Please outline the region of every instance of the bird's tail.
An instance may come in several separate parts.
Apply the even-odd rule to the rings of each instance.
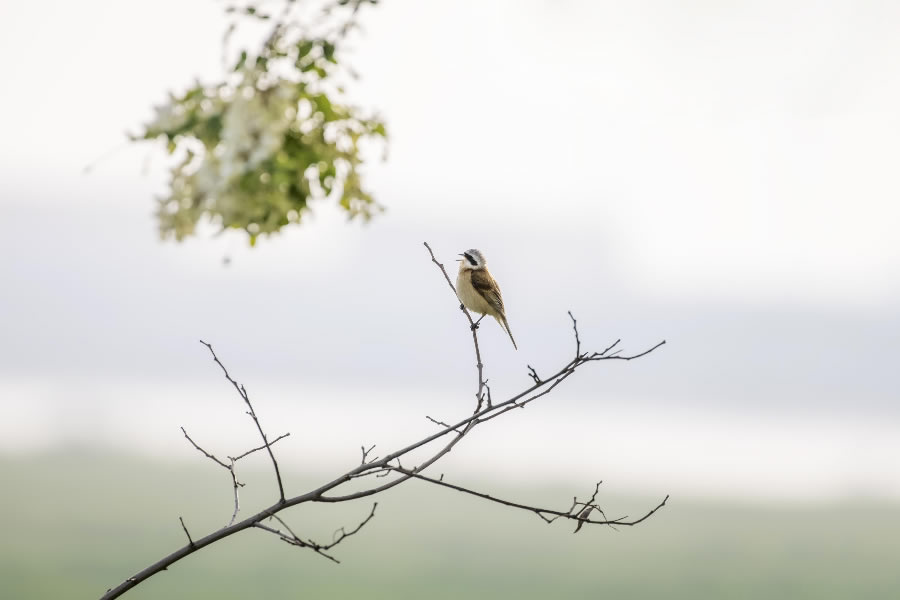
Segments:
[[[505,316],[501,316],[498,320],[502,326],[508,334],[513,344],[515,349],[517,350],[517,346],[510,329],[507,321]]]

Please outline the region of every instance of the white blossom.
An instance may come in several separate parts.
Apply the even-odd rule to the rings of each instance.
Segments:
[[[292,82],[283,80],[268,90],[250,95],[238,94],[232,100],[225,113],[223,124],[222,141],[224,148],[222,159],[224,176],[228,177],[239,172],[253,169],[276,152],[281,147],[285,133],[293,120],[288,109],[296,106],[296,87]]]
[[[171,131],[183,125],[185,118],[183,106],[179,103],[175,97],[170,96],[169,102],[155,106],[155,118],[146,126],[148,131],[156,131],[160,132]]]

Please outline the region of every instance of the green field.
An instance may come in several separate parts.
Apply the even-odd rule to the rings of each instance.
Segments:
[[[195,554],[125,595],[131,599],[364,598],[368,599],[443,598],[766,598],[900,598],[900,505],[859,501],[818,505],[733,504],[672,498],[662,511],[638,527],[614,531],[593,526],[574,536],[570,523],[547,526],[536,517],[415,481],[380,496],[377,515],[365,530],[333,551],[343,564],[336,565],[306,550],[294,548],[261,531],[247,531]],[[27,457],[0,457],[0,532],[0,597],[6,599],[91,598],[186,542],[177,519],[182,515],[196,538],[227,522],[232,507],[227,474],[202,461],[188,465],[150,462],[136,457],[116,458],[86,451]],[[326,540],[339,525],[353,525],[367,515],[371,503],[361,502],[340,506],[297,507],[286,516],[296,531]],[[567,508],[572,494],[583,490],[506,488],[482,482],[479,487],[490,493]],[[273,492],[268,471],[248,472],[243,515],[260,506]],[[609,514],[637,513],[660,499],[611,497],[603,500]],[[288,473],[288,491],[302,492],[302,475]]]

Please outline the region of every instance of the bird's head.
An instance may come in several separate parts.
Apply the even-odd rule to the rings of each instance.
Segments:
[[[460,270],[476,270],[486,268],[486,260],[480,251],[476,249],[470,249],[459,255],[463,258],[459,259],[460,263]]]

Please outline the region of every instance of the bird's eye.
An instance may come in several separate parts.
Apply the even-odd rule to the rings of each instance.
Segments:
[[[477,262],[473,257],[473,256],[468,253],[464,253],[464,256],[472,266],[477,266]]]

